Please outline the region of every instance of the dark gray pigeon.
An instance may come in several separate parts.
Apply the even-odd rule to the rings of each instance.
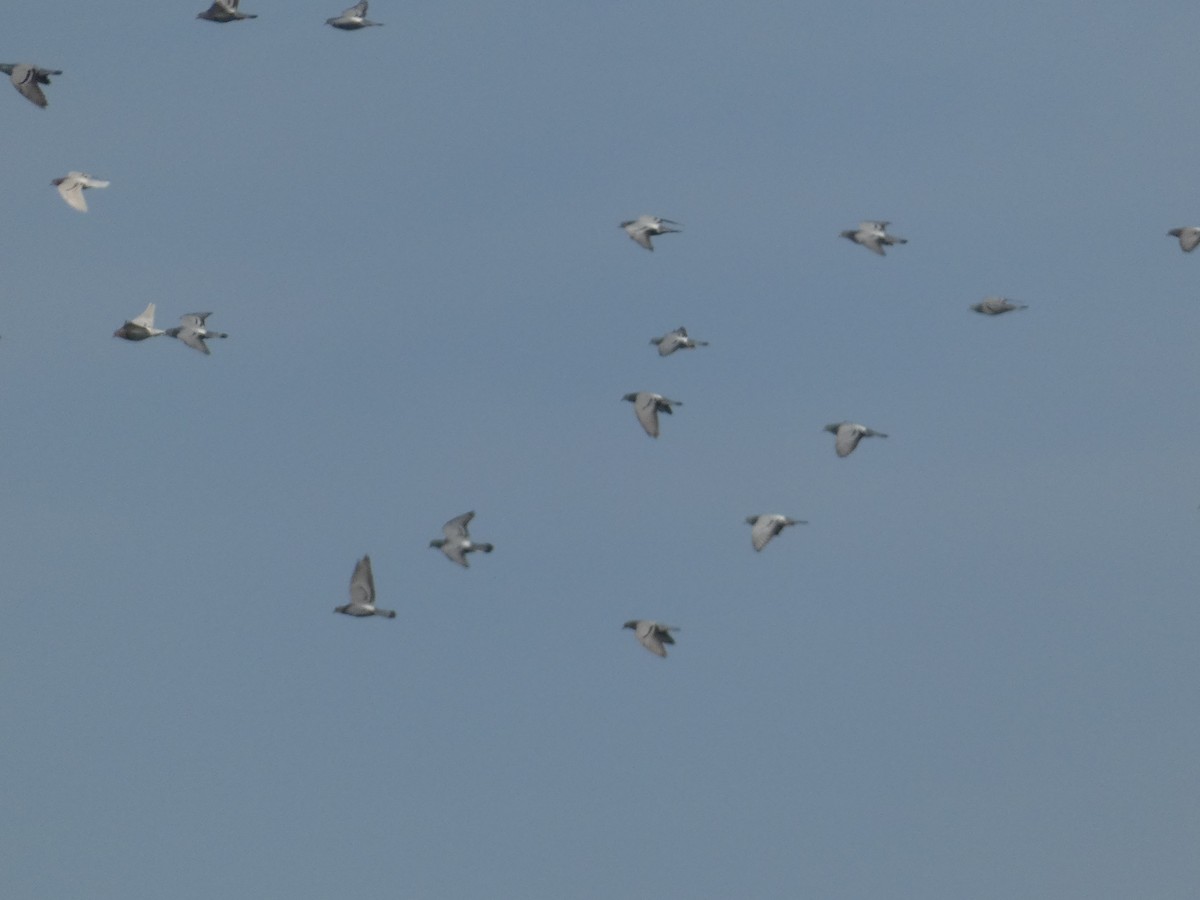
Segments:
[[[659,425],[658,412],[673,414],[672,406],[683,405],[680,401],[670,400],[659,394],[648,392],[637,392],[624,395],[622,399],[634,403],[636,416],[648,435],[656,439],[659,435]]]
[[[205,341],[210,338],[227,338],[228,334],[208,330],[205,323],[211,312],[186,314],[181,317],[182,325],[171,328],[164,331],[168,336],[176,338],[188,346],[207,355],[211,355],[211,351]]]
[[[339,29],[348,31],[357,30],[365,27],[380,26],[384,24],[365,19],[368,7],[368,0],[363,0],[354,6],[344,11],[341,15],[327,19],[326,24]]]
[[[490,543],[479,543],[471,541],[468,529],[468,525],[475,515],[474,510],[453,518],[443,525],[444,537],[432,540],[429,546],[438,548],[452,561],[465,568],[470,566],[466,557],[467,553],[479,551],[490,554],[495,547]]]
[[[240,0],[214,0],[211,6],[204,12],[197,14],[196,18],[220,23],[257,18],[257,14],[243,14],[238,9]]]
[[[890,222],[886,221],[865,221],[860,223],[858,230],[849,230],[841,232],[841,236],[863,246],[881,256],[885,255],[883,245],[891,246],[899,244],[906,244],[907,240],[887,233],[886,229]]]
[[[19,93],[40,108],[47,108],[47,100],[39,85],[50,85],[49,75],[62,75],[62,70],[52,70],[40,68],[29,64],[0,64],[0,72],[9,75],[13,85]]]
[[[353,572],[349,590],[350,602],[344,606],[335,607],[334,612],[356,617],[379,616],[387,618],[396,618],[396,611],[377,608],[374,603],[376,594],[369,554],[358,561]]]
[[[860,424],[848,422],[842,422],[826,425],[824,430],[835,435],[835,449],[838,457],[846,457],[856,448],[862,437],[880,437],[885,438],[889,435],[868,428]]]
[[[648,620],[629,620],[622,627],[634,630],[636,637],[645,648],[656,655],[664,658],[668,655],[664,645],[676,643],[669,632],[679,629]]]
[[[669,356],[678,349],[692,349],[702,346],[708,346],[708,342],[695,340],[689,337],[685,328],[681,326],[663,336],[651,339],[650,343],[657,346],[660,356]]]
[[[1185,252],[1190,252],[1200,245],[1200,227],[1188,226],[1187,227],[1175,228],[1169,231],[1167,235],[1178,238],[1181,248]]]
[[[745,521],[752,526],[752,543],[755,551],[760,551],[777,535],[786,527],[799,524],[808,524],[803,520],[797,520],[778,514],[748,516]]]
[[[625,230],[631,239],[649,251],[654,250],[650,237],[663,234],[679,232],[678,223],[652,215],[641,215],[636,219],[622,222],[620,226]]]
[[[1006,298],[995,296],[989,296],[979,303],[973,304],[970,308],[978,313],[986,315],[999,315],[1010,311],[1028,309],[1027,305],[1013,303]]]

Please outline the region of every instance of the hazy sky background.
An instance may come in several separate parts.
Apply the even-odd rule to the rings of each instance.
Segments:
[[[324,26],[349,0],[242,0],[258,20],[222,25],[194,20],[205,0],[97,6],[78,0],[8,9],[0,60],[60,68],[42,112],[0,82],[5,147],[0,418],[5,424],[0,553],[0,707],[3,711],[0,895],[37,900],[420,898],[820,898],[824,900],[1192,900],[1200,879],[1198,678],[1200,253],[1185,256],[1166,230],[1199,222],[1194,9],[1170,3],[824,4],[680,2],[371,4],[381,28],[346,34]],[[207,358],[166,337],[131,345],[109,335],[153,300],[161,328],[196,310],[229,335]],[[471,508],[473,536],[497,546],[464,572],[427,546],[445,520]],[[333,616],[364,552],[393,621]],[[685,404],[647,439],[623,393],[654,389]],[[113,181],[80,216],[48,182],[74,168]],[[650,617],[683,627],[666,661],[644,652],[622,622]],[[868,217],[910,240],[881,259],[836,236]],[[890,433],[839,460],[822,425],[845,418]],[[647,254],[617,224],[644,212],[685,223]],[[770,511],[807,519],[755,555],[745,516]],[[682,324],[711,347],[659,359],[648,339]],[[968,311],[987,294],[1006,294],[1031,308],[995,319]]]

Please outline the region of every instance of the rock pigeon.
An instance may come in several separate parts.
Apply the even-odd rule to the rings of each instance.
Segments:
[[[1190,252],[1200,245],[1200,227],[1190,226],[1170,230],[1167,235],[1178,238],[1181,248],[1185,252]]]
[[[369,556],[364,556],[356,565],[351,579],[349,591],[350,601],[347,605],[335,607],[335,612],[357,617],[364,617],[376,615],[387,618],[395,618],[397,613],[393,610],[380,609],[375,606],[375,589]]]
[[[673,414],[672,405],[682,405],[681,401],[673,401],[653,392],[637,392],[624,395],[623,400],[634,403],[636,416],[648,435],[654,438],[659,437],[659,427],[658,412]]]
[[[1028,309],[1028,305],[1020,304],[1015,304],[1006,298],[994,296],[989,296],[979,303],[973,304],[970,308],[978,313],[986,315],[997,315],[1016,310]]]
[[[204,12],[197,14],[196,18],[222,23],[240,20],[257,18],[257,14],[245,14],[240,12],[238,8],[240,0],[214,0],[211,6]]]
[[[639,641],[646,649],[660,657],[667,657],[666,645],[676,643],[670,633],[677,628],[666,626],[654,621],[644,620],[629,620],[622,627],[634,630],[636,636]]]
[[[862,437],[880,437],[885,438],[889,435],[871,429],[859,424],[848,422],[825,425],[824,430],[836,435],[835,447],[838,457],[848,456],[857,446]]]
[[[83,192],[85,189],[96,188],[105,188],[110,185],[110,181],[95,179],[84,173],[72,171],[67,176],[53,179],[51,184],[56,186],[61,197],[73,208],[81,212],[87,212],[88,208]]]
[[[120,328],[113,332],[113,336],[130,341],[139,341],[164,334],[163,330],[154,328],[155,304],[150,302],[142,314],[131,320],[127,320]]]
[[[780,533],[785,527],[800,524],[808,524],[803,520],[795,520],[779,514],[748,516],[745,521],[752,526],[752,543],[755,551],[761,551],[771,539]]]
[[[363,0],[354,6],[346,10],[340,15],[326,20],[326,24],[342,30],[350,31],[373,26],[380,26],[384,24],[365,19],[368,6],[367,0]]]
[[[0,64],[0,72],[10,75],[11,81],[15,88],[30,101],[39,107],[43,108],[47,107],[47,99],[38,84],[50,85],[49,75],[62,75],[62,70],[49,70],[22,63],[20,64]]]
[[[708,346],[708,341],[700,341],[689,338],[685,327],[681,326],[663,336],[651,339],[650,343],[657,346],[660,356],[667,356],[679,349],[692,349],[702,346]]]
[[[164,334],[178,339],[188,346],[207,355],[212,354],[206,343],[208,338],[228,338],[227,334],[206,329],[205,321],[211,312],[186,314],[181,317],[182,325],[167,329]]]
[[[635,219],[621,223],[621,227],[625,230],[631,239],[649,251],[654,250],[650,237],[668,233],[677,233],[681,229],[677,227],[680,223],[650,215],[642,215]]]
[[[883,245],[894,245],[907,243],[906,239],[887,234],[886,229],[890,222],[884,221],[865,221],[860,223],[858,230],[840,232],[841,236],[861,245],[881,256],[885,255]]]
[[[439,548],[452,561],[465,568],[469,566],[466,556],[469,552],[481,551],[485,553],[491,553],[495,547],[490,543],[477,543],[470,539],[468,525],[475,515],[474,510],[453,518],[443,525],[444,538],[435,539],[431,541],[429,546]]]

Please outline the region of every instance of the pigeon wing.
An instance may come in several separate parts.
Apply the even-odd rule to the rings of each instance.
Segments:
[[[42,108],[47,108],[47,100],[37,81],[36,69],[26,64],[20,64],[14,67],[11,77],[12,83],[21,94],[36,105]]]
[[[64,201],[73,208],[81,212],[87,212],[88,207],[83,194],[83,184],[74,177],[68,176],[57,185],[57,190]]]
[[[636,415],[644,430],[652,437],[657,438],[659,434],[658,401],[653,394],[639,394],[635,404]]]
[[[149,303],[144,312],[130,321],[132,325],[137,325],[152,330],[154,321],[156,307],[154,303]]]
[[[375,589],[370,559],[368,555],[359,560],[354,570],[350,584],[350,600],[353,605],[369,606],[373,605],[375,597]]]
[[[844,457],[849,455],[857,446],[862,436],[858,429],[852,425],[844,424],[837,428],[835,446],[836,452],[839,457]]]
[[[448,541],[453,541],[469,538],[468,525],[475,515],[475,511],[470,511],[454,518],[445,523],[443,527],[443,532]]]

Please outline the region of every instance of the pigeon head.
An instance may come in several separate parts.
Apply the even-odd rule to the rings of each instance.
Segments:
[[[855,231],[846,230],[841,232],[839,236],[851,240],[855,240]]]
[[[638,624],[637,620],[631,620],[624,623],[623,628],[636,630]]]
[[[824,427],[824,431],[836,434],[839,427],[841,423],[834,423],[832,424],[828,424]]]
[[[629,393],[625,395],[622,398],[624,401],[635,402],[637,397],[636,393]]]
[[[438,538],[430,541],[429,548],[440,548],[444,546],[448,541],[444,538]]]

